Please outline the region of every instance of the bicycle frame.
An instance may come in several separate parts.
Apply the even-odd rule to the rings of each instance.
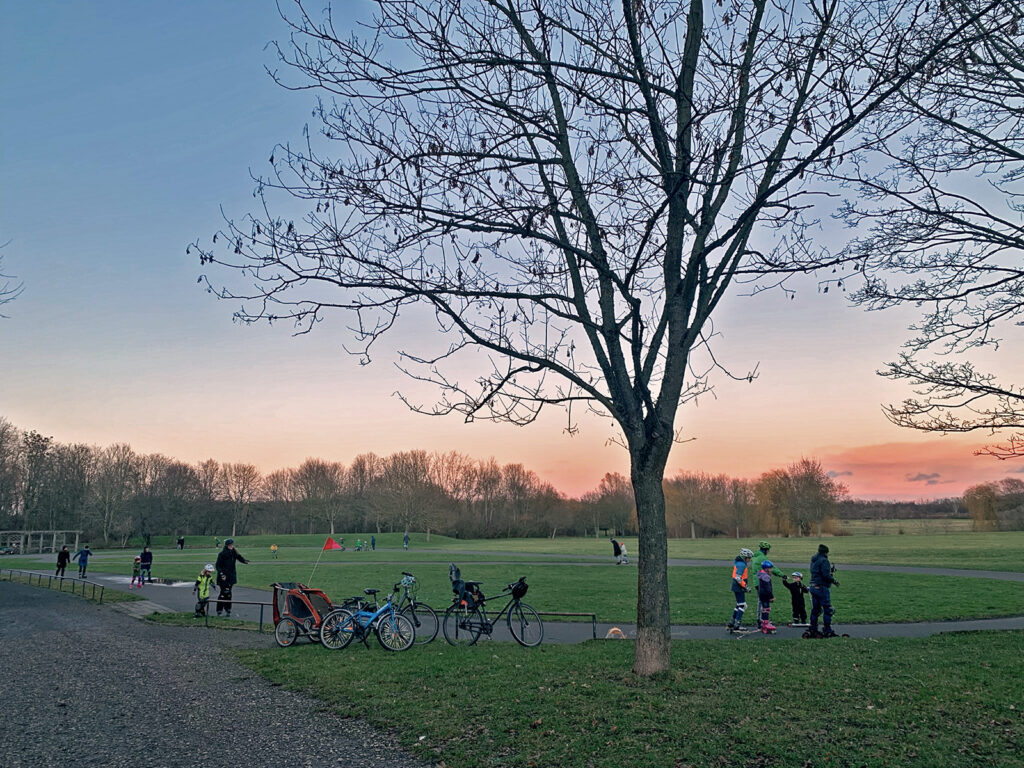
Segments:
[[[391,594],[385,600],[384,605],[380,606],[376,611],[372,612],[361,608],[351,611],[353,617],[357,628],[356,637],[366,644],[367,639],[377,622],[386,614],[393,616],[397,614],[397,610],[391,599]]]

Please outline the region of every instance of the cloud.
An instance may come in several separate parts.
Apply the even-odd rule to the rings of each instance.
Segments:
[[[919,473],[912,476],[908,474],[905,479],[909,482],[920,482],[924,481],[930,485],[937,484],[938,480],[941,476],[940,473]]]
[[[1019,467],[1007,470],[1007,473],[1012,474],[1024,474],[1024,466]]]
[[[836,478],[846,476],[852,476],[854,473],[851,471],[827,471],[827,476],[831,478]]]

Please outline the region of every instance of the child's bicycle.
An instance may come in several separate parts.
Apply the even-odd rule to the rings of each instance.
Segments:
[[[439,619],[435,610],[431,607],[418,599],[418,583],[413,575],[407,572],[402,572],[403,577],[399,583],[395,585],[395,591],[402,590],[402,595],[395,608],[413,623],[416,633],[415,644],[427,644],[433,641],[436,637],[440,627]]]
[[[410,619],[396,611],[391,594],[384,600],[384,605],[377,607],[375,595],[381,590],[365,588],[364,593],[375,601],[372,605],[367,601],[362,601],[354,608],[342,607],[333,611],[323,619],[320,636],[322,644],[328,649],[342,649],[351,643],[353,639],[358,639],[367,645],[367,640],[371,634],[375,634],[382,648],[392,651],[404,651],[411,647],[415,640],[415,627]],[[345,601],[347,606],[352,601]]]
[[[495,626],[504,614],[510,633],[518,643],[527,647],[535,647],[541,644],[544,634],[543,621],[534,609],[520,600],[527,592],[528,587],[523,576],[516,582],[508,584],[506,590],[496,597],[511,597],[504,607],[495,614],[488,614],[485,605],[485,599],[479,588],[481,582],[461,581],[457,567],[453,564],[449,570],[456,596],[451,606],[446,610],[443,621],[443,633],[448,643],[454,646],[475,644],[482,634],[492,635]]]

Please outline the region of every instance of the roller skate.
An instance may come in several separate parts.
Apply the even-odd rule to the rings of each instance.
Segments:
[[[822,637],[822,633],[815,628],[812,628],[802,633],[802,638],[807,639],[819,639]]]
[[[777,627],[769,620],[765,620],[761,622],[761,629],[762,634],[775,634]]]

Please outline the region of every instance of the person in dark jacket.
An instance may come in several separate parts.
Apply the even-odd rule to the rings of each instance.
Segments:
[[[609,538],[613,548],[613,555],[615,559],[617,565],[622,564],[622,550],[621,545],[615,538]]]
[[[777,629],[771,622],[770,617],[771,604],[774,600],[772,580],[772,570],[774,566],[770,560],[764,559],[761,565],[761,569],[757,575],[758,607],[759,615],[758,626],[765,634],[772,633]]]
[[[833,578],[833,569],[828,557],[829,549],[827,545],[821,543],[818,548],[818,553],[812,557],[810,568],[810,591],[812,599],[812,609],[810,617],[810,629],[808,634],[812,637],[834,637],[836,633],[832,630],[831,621],[834,611],[830,598],[830,588],[839,582]],[[822,617],[823,629],[819,635],[818,629],[818,616]]]
[[[150,550],[149,546],[145,546],[143,550],[140,554],[141,572],[142,579],[152,584],[151,570],[153,559],[153,554]]]
[[[68,546],[64,545],[58,554],[57,559],[56,571],[55,576],[64,577],[65,569],[71,559],[71,555]]]
[[[783,575],[783,585],[790,591],[792,608],[792,620],[793,626],[808,626],[806,606],[804,595],[810,592],[803,582],[803,575],[799,572],[793,572],[789,578]]]
[[[93,554],[87,543],[86,545],[75,554],[72,559],[78,562],[79,570],[79,578],[85,579],[88,563],[88,558]]]
[[[236,561],[248,564],[247,560],[235,549],[233,538],[225,539],[224,547],[218,555],[216,562],[217,580],[219,595],[216,607],[216,612],[219,617],[223,613],[228,617],[231,615],[231,606],[232,588],[237,581],[236,566]]]

